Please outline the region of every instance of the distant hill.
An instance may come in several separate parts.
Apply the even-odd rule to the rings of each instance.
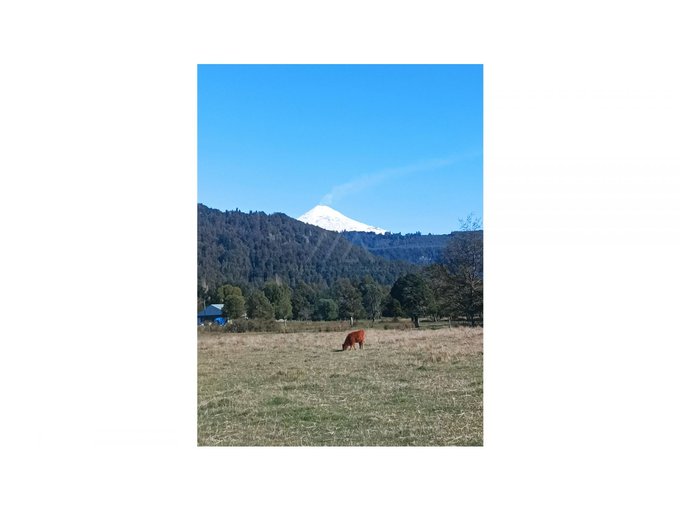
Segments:
[[[259,284],[277,278],[293,286],[302,281],[312,284],[331,285],[338,277],[359,278],[369,274],[380,284],[391,285],[402,274],[416,270],[415,266],[407,262],[382,258],[351,242],[340,234],[298,221],[280,213],[269,215],[261,212],[247,213],[236,211],[224,212],[198,204],[198,284],[211,290],[226,282],[239,285]]]
[[[413,234],[377,234],[366,232],[342,232],[343,237],[355,244],[367,250],[374,255],[390,260],[402,260],[413,264],[424,265],[430,264],[440,261],[443,250],[455,234],[429,235]]]

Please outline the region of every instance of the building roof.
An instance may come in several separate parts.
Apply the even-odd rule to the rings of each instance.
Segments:
[[[224,304],[211,304],[198,313],[198,317],[221,315]]]

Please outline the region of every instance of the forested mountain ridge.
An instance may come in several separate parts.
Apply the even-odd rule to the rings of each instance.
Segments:
[[[341,234],[325,230],[299,221],[280,213],[270,215],[260,212],[220,211],[198,203],[198,284],[205,289],[212,289],[227,282],[235,284],[258,286],[269,280],[278,279],[292,286],[302,282],[319,285],[330,285],[339,278],[355,279],[370,275],[380,284],[390,285],[401,275],[417,269],[407,262],[386,259],[373,255],[363,248],[352,243]]]
[[[400,260],[420,265],[432,264],[440,261],[443,250],[455,234],[443,234],[437,235],[433,234],[423,235],[419,233],[402,235],[389,233],[377,234],[370,232],[343,232],[342,235],[351,242],[366,249],[374,255],[390,260]]]

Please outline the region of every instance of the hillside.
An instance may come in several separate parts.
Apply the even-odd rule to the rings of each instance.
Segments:
[[[224,212],[198,204],[198,284],[204,288],[212,289],[226,282],[242,285],[258,285],[268,280],[278,278],[292,286],[301,281],[312,284],[330,285],[338,278],[360,278],[369,274],[380,284],[391,285],[400,275],[415,269],[413,265],[406,262],[382,259],[351,243],[340,234],[306,224],[280,213],[268,215],[262,212],[246,213],[235,211]]]
[[[342,236],[354,244],[364,248],[374,255],[390,260],[400,260],[419,265],[425,265],[438,262],[445,247],[454,234],[432,235],[434,234],[423,235],[419,233],[413,234],[394,234],[388,233],[380,235],[368,232],[343,232]]]

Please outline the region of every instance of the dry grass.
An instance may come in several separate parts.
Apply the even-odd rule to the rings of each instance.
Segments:
[[[364,350],[340,351],[344,333],[248,334],[198,335],[198,445],[264,446],[421,445],[482,445],[482,328],[455,328],[440,330],[368,330]]]

